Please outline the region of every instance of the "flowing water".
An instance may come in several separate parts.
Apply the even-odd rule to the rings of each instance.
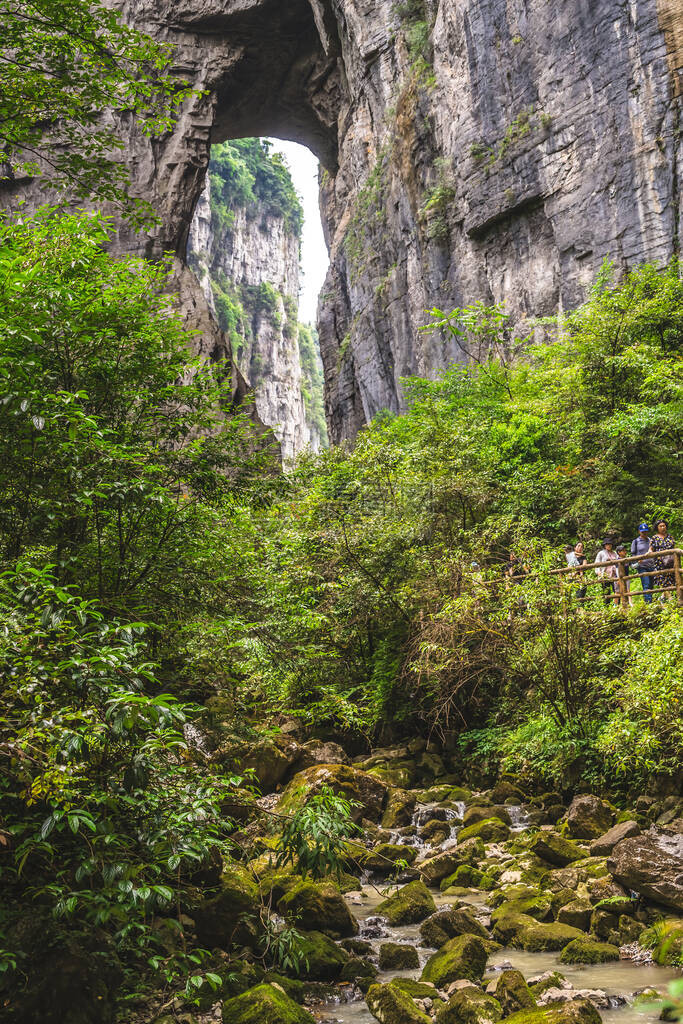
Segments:
[[[636,1008],[633,1004],[634,995],[646,988],[653,988],[663,993],[670,981],[681,977],[681,970],[625,960],[597,965],[564,965],[559,962],[560,953],[531,953],[505,947],[489,958],[487,976],[507,967],[517,968],[528,980],[547,971],[559,970],[575,989],[601,990],[613,1000],[614,1006],[600,1010],[604,1024],[651,1024],[659,1019],[659,1010],[655,1008]],[[385,883],[379,878],[373,883],[371,879],[358,891],[347,894],[347,901],[360,926],[359,937],[371,943],[376,954],[383,942],[403,942],[417,947],[420,964],[419,969],[379,972],[377,982],[387,982],[396,977],[419,978],[423,965],[436,950],[420,946],[419,924],[391,927],[376,914],[376,908],[386,896]],[[350,985],[340,987],[340,995],[313,1011],[317,1020],[326,1024],[377,1024],[359,992]],[[437,910],[448,909],[466,902],[486,925],[489,912],[485,893],[476,889],[456,901],[437,890],[432,890]],[[454,811],[449,808],[446,819],[451,825],[451,835],[433,851],[437,853],[455,845],[465,806]],[[521,806],[506,807],[510,814],[513,832],[521,832],[527,827],[527,810]],[[419,805],[413,818],[413,823],[419,828],[434,818],[437,804]],[[416,836],[405,836],[395,830],[391,841],[423,848],[427,845]]]

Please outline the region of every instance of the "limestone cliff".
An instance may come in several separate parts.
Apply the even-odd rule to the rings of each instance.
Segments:
[[[186,103],[174,132],[150,143],[129,130],[127,152],[137,189],[158,206],[164,226],[152,237],[140,238],[122,226],[117,244],[123,249],[152,255],[170,247],[182,261],[196,204],[203,188],[211,144],[230,138],[274,135],[308,144],[323,163],[322,204],[332,263],[320,306],[319,325],[326,389],[326,409],[332,440],[350,437],[380,408],[401,409],[400,376],[412,373],[431,375],[466,353],[433,335],[417,334],[426,308],[458,306],[477,300],[505,302],[518,320],[577,304],[607,255],[622,268],[646,259],[663,261],[680,249],[680,89],[683,46],[680,0],[472,0],[166,0],[124,0],[124,14],[139,26],[177,46],[177,72],[205,91]]]
[[[287,169],[277,154],[269,154],[268,145],[254,138],[214,148],[205,187],[196,208],[188,239],[187,260],[198,277],[210,308],[229,341],[232,355],[241,374],[254,390],[256,411],[262,422],[273,429],[286,460],[308,446],[317,450],[325,440],[323,423],[312,412],[322,388],[311,367],[309,350],[300,351],[298,318],[299,252],[302,212]]]

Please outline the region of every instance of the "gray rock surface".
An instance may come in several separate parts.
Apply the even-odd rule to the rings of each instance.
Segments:
[[[204,189],[195,210],[188,241],[187,258],[199,281],[209,307],[215,313],[212,278],[222,278],[235,288],[255,289],[264,284],[272,287],[275,305],[272,309],[258,304],[250,313],[249,331],[233,354],[239,370],[247,382],[254,387],[254,400],[257,413],[263,423],[272,428],[280,444],[283,458],[291,458],[309,444],[317,449],[321,439],[313,437],[307,420],[302,387],[302,373],[298,339],[299,239],[295,231],[288,230],[285,220],[257,203],[235,209],[231,224],[221,226],[212,220],[210,201],[210,179],[207,175]]]
[[[609,855],[617,844],[623,840],[634,837],[639,835],[641,831],[637,822],[628,820],[620,823],[614,826],[605,833],[592,841],[589,848],[590,855],[594,857],[600,857]]]
[[[115,248],[152,256],[168,249],[183,262],[195,207],[202,192],[211,141],[248,135],[274,135],[308,144],[323,162],[322,210],[332,263],[320,303],[319,325],[326,380],[326,410],[332,441],[352,436],[378,409],[403,409],[400,377],[411,374],[433,376],[452,361],[468,359],[470,342],[417,333],[430,307],[450,308],[478,300],[507,303],[522,332],[526,318],[577,305],[606,256],[621,270],[643,260],[665,260],[678,249],[680,233],[680,72],[683,50],[679,0],[571,0],[549,6],[546,0],[416,0],[402,4],[385,0],[123,0],[124,14],[136,25],[177,46],[176,71],[206,92],[186,102],[174,131],[152,142],[124,126],[135,191],[151,200],[161,214],[162,227],[146,237],[121,225]],[[8,206],[26,196],[34,203],[42,198],[31,183],[21,182],[5,194]],[[226,346],[208,327],[201,348],[222,353]],[[192,299],[184,305],[206,305],[196,280]]]
[[[607,863],[608,869],[616,880],[625,886],[661,904],[683,912],[683,821],[679,820],[670,826],[660,828],[654,827],[639,836],[623,840],[615,846]]]

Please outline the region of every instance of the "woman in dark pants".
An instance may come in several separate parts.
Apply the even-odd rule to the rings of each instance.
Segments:
[[[655,573],[654,580],[654,589],[673,587],[674,583],[672,572],[663,572],[664,569],[673,569],[673,556],[665,554],[667,551],[675,547],[675,543],[668,531],[668,524],[664,519],[655,523],[656,532],[651,539],[650,549],[656,556],[654,560]],[[670,596],[666,593],[660,594],[660,599],[665,601]]]

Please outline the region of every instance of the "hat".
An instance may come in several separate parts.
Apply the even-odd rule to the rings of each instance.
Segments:
[[[643,523],[645,522],[639,524],[638,528],[638,532],[649,532],[650,528],[647,523]]]
[[[614,547],[615,542],[613,537],[606,537],[602,542],[603,547],[609,544]]]

